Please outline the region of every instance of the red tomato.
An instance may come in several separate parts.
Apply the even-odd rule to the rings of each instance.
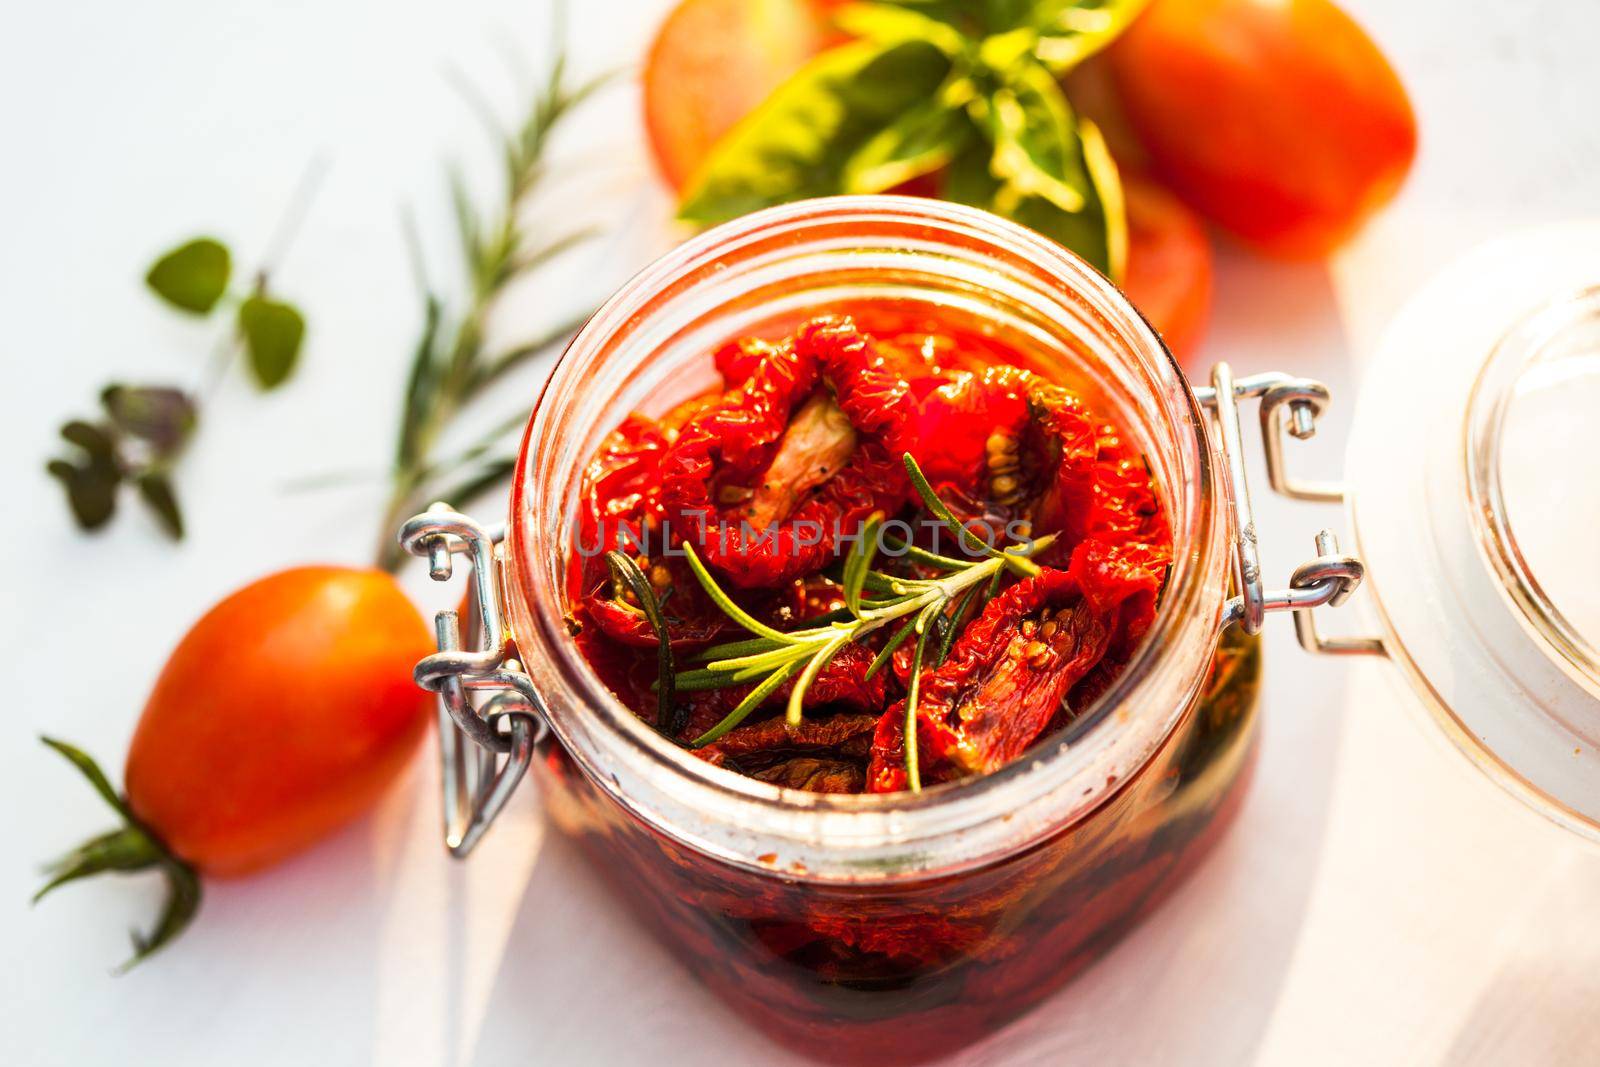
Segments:
[[[1213,285],[1213,255],[1210,240],[1200,219],[1163,186],[1124,168],[1122,175],[1129,230],[1129,249],[1122,289],[1162,336],[1170,350],[1185,362],[1195,354],[1209,320]]]
[[[683,0],[667,15],[648,53],[643,76],[643,104],[646,129],[661,173],[676,190],[684,188],[716,142],[803,64],[833,41],[818,7],[803,0]]]
[[[390,576],[380,571],[305,566],[284,571],[252,583],[223,600],[198,621],[174,650],[156,682],[132,740],[125,767],[126,798],[135,816],[177,856],[207,875],[238,875],[268,866],[312,844],[371,807],[410,759],[428,723],[429,698],[411,680],[416,660],[434,650],[431,635],[418,613]]]
[[[1158,175],[1194,207],[1249,243],[1271,253],[1296,257],[1318,257],[1338,246],[1398,190],[1414,158],[1417,134],[1413,110],[1398,76],[1369,37],[1330,0],[1157,0],[1106,53],[1126,116],[1148,152]]]

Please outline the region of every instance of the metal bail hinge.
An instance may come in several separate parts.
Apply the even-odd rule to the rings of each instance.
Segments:
[[[1257,397],[1264,453],[1271,487],[1282,495],[1299,500],[1336,503],[1344,501],[1343,488],[1337,484],[1303,481],[1289,476],[1282,451],[1285,435],[1303,440],[1315,435],[1315,421],[1329,401],[1329,391],[1321,382],[1272,372],[1235,379],[1227,363],[1219,363],[1212,369],[1211,386],[1194,388],[1197,399],[1211,411],[1227,488],[1234,547],[1235,581],[1239,592],[1226,603],[1223,625],[1237,624],[1250,634],[1259,633],[1267,611],[1293,611],[1298,640],[1308,651],[1332,654],[1383,654],[1381,639],[1369,637],[1326,638],[1318,632],[1312,611],[1317,607],[1342,605],[1360,584],[1365,570],[1357,557],[1341,553],[1334,532],[1324,529],[1315,536],[1317,556],[1294,570],[1288,589],[1266,590],[1262,581],[1258,541],[1245,462],[1238,401]]]
[[[404,523],[398,537],[406,552],[429,559],[430,578],[443,582],[452,576],[454,554],[471,555],[465,649],[457,611],[441,609],[435,617],[438,652],[419,661],[413,674],[418,686],[438,694],[439,736],[445,840],[450,853],[459,859],[469,853],[507,802],[531,763],[535,747],[547,730],[544,704],[518,663],[509,657],[510,641],[503,619],[499,572],[504,523],[488,528],[440,503]],[[470,754],[462,738],[473,743]]]

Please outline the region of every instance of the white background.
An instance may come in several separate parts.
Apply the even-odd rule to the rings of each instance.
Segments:
[[[80,741],[115,771],[143,698],[169,647],[205,606],[246,580],[286,564],[371,558],[405,357],[420,317],[399,234],[399,208],[415,204],[436,274],[452,277],[441,162],[459,157],[484,191],[499,174],[447,72],[463,71],[508,110],[519,97],[507,53],[537,66],[547,41],[544,3],[162,2],[10,4],[0,38],[0,425],[7,559],[0,616],[11,699],[1,715],[0,1056],[10,1063],[470,1064],[787,1062],[639,933],[563,843],[544,833],[533,795],[524,793],[468,865],[452,865],[438,843],[431,748],[377,812],[301,858],[246,882],[212,884],[199,920],[175,948],[119,979],[125,929],[153,915],[158,886],[144,877],[72,887],[30,911],[38,863],[108,824],[97,799],[33,739],[42,730]],[[959,1063],[1594,1062],[1600,1050],[1600,857],[1500,796],[1434,739],[1381,665],[1309,660],[1278,619],[1270,627],[1264,749],[1254,789],[1233,834],[1174,900],[1085,977]],[[1326,266],[1282,266],[1224,249],[1209,356],[1248,370],[1282,367],[1328,379],[1339,403],[1309,465],[1333,473],[1363,355],[1400,299],[1453,254],[1518,223],[1600,214],[1599,6],[1584,0],[1349,0],[1404,74],[1420,114],[1424,149],[1403,197],[1353,248]],[[196,381],[218,334],[157,307],[138,280],[157,251],[196,232],[215,232],[254,266],[304,171],[320,156],[330,164],[307,221],[275,277],[311,320],[303,366],[289,388],[260,398],[235,374],[206,401],[202,432],[178,479],[192,534],[176,549],[132,506],[100,537],[79,536],[42,467],[62,418],[88,410],[107,379]],[[520,294],[500,327],[508,336],[602,295],[675,238],[638,135],[635,87],[626,80],[578,122],[563,152],[574,163],[548,214],[605,221],[614,234]],[[576,3],[571,32],[580,69],[634,64],[662,4]],[[1286,577],[1334,512],[1260,501],[1268,573]],[[506,411],[532,402],[531,377],[495,398]],[[336,471],[354,479],[316,492],[296,483]],[[444,598],[413,573],[410,585],[432,606]]]

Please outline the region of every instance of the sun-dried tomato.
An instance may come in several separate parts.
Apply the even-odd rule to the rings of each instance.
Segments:
[[[919,761],[925,781],[942,781],[972,773],[988,773],[1016,758],[1053,723],[1069,691],[1099,660],[1111,638],[1111,609],[1085,595],[1076,578],[1066,571],[1049,569],[998,594],[960,635],[943,665],[923,675],[917,711]],[[876,793],[906,788],[903,700],[886,711],[878,726],[868,778],[868,788]]]
[[[704,594],[683,560],[662,553],[662,508],[660,497],[660,463],[669,443],[672,421],[702,402],[693,400],[659,422],[633,414],[607,436],[584,470],[578,519],[577,552],[568,570],[574,597],[582,604],[589,621],[617,641],[637,648],[655,648],[659,639],[638,605],[617,598],[604,557],[606,552],[620,549],[635,559],[651,580],[668,623],[669,639],[675,648],[692,648],[709,642],[726,627],[727,620]]]
[[[997,434],[1016,434],[1028,416],[1027,390],[1033,374],[1010,365],[987,366],[978,371],[940,367],[927,352],[879,343],[859,331],[851,319],[823,317],[806,324],[797,336],[797,344],[812,349],[845,414],[857,429],[876,436],[894,457],[910,452],[930,482],[943,492],[978,493],[987,468],[987,442]]]
[[[578,537],[631,553],[658,593],[673,646],[688,650],[729,634],[730,622],[695,580],[677,545],[691,544],[746,612],[784,631],[829,621],[845,608],[839,572],[828,568],[874,512],[906,520],[911,542],[951,555],[949,533],[940,540],[910,486],[901,457],[909,452],[949,511],[990,540],[1057,534],[1040,575],[1019,581],[1005,575],[997,596],[968,602],[961,618],[942,620],[955,637],[942,664],[925,663],[916,718],[922,779],[929,783],[994,771],[1082,711],[1114,683],[1149,632],[1173,552],[1161,498],[1136,444],[1074,393],[997,357],[991,341],[966,343],[934,331],[904,330],[879,341],[842,316],[808,321],[785,341],[743,338],[713,353],[725,386],[655,421],[632,416],[604,443],[586,471]],[[760,780],[818,792],[904,789],[904,702],[885,708],[909,683],[912,645],[900,644],[888,667],[866,680],[866,670],[890,629],[860,644],[846,644],[806,690],[804,722],[794,729],[771,711],[788,699],[793,681],[778,688],[748,722],[699,752],[704,758]],[[602,559],[592,558],[575,572],[580,644],[604,681],[643,717],[653,721],[656,635],[628,590],[616,589]],[[724,720],[757,682],[679,694],[679,741],[691,741]],[[879,559],[879,569],[929,579],[949,570],[935,561]],[[626,543],[640,529],[644,544]]]
[[[830,707],[842,711],[878,713],[883,708],[888,697],[886,679],[881,671],[869,679],[864,676],[874,656],[871,650],[859,645],[845,645],[819,673],[805,693],[803,705],[806,709]],[[691,740],[704,734],[734,710],[756,685],[752,684],[681,694],[689,705],[689,713],[682,739]],[[763,706],[774,707],[786,703],[793,688],[792,678],[769,695]],[[786,725],[781,719],[744,726],[740,730],[783,729]],[[739,731],[735,730],[715,744],[724,745]],[[802,729],[810,728],[810,720],[804,720]],[[713,746],[707,746],[702,752],[712,751]]]
[[[1096,417],[1076,394],[1058,386],[1035,383],[1029,394],[1033,417],[1028,463],[1035,467],[1039,498],[1033,510],[1034,535],[1057,532],[1062,538],[1052,558],[1062,558],[1087,537],[1094,537],[1113,544],[1140,542],[1159,545],[1171,542],[1168,522],[1143,457],[1116,425]]]
[[[836,555],[841,537],[851,535],[872,512],[895,510],[904,499],[904,476],[891,453],[857,442],[856,430],[825,392],[813,394],[818,368],[815,350],[798,339],[793,344],[729,346],[719,353],[718,365],[731,377],[744,376],[740,386],[729,390],[717,406],[688,421],[662,460],[662,496],[666,512],[707,561],[741,589],[769,588],[820,569]]]
[[[736,728],[716,742],[697,751],[701,758],[719,766],[731,761],[741,761],[757,756],[787,756],[828,752],[837,757],[857,760],[858,765],[864,765],[878,718],[877,714],[841,713],[828,718],[808,718],[792,728],[781,718],[769,719]]]
[[[864,791],[865,771],[861,762],[797,756],[749,773],[752,778],[782,787],[820,793],[853,794]]]

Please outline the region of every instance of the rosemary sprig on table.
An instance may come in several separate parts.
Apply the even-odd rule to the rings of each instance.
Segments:
[[[800,724],[805,693],[841,648],[899,620],[904,620],[869,666],[867,678],[883,668],[896,649],[910,639],[915,641],[906,705],[905,751],[910,789],[920,791],[915,715],[920,693],[920,675],[940,618],[953,603],[956,610],[933,652],[938,663],[947,655],[956,630],[984,586],[993,586],[1006,571],[1029,577],[1040,570],[1029,558],[1051,545],[1054,535],[1002,548],[991,547],[972,535],[936,495],[909,452],[903,458],[911,482],[929,512],[941,520],[978,558],[959,559],[898,542],[891,546],[917,562],[939,570],[938,578],[914,578],[887,574],[872,568],[880,539],[881,515],[865,524],[843,565],[845,616],[786,633],[754,619],[721,588],[689,544],[683,546],[691,568],[703,589],[724,614],[754,636],[748,639],[714,646],[698,655],[704,666],[674,675],[669,682],[679,692],[758,683],[721,722],[690,743],[693,748],[711,743],[728,733],[790,679],[796,679],[787,702],[786,717],[791,726]]]
[[[508,476],[516,461],[504,438],[525,421],[525,412],[497,425],[454,455],[437,455],[440,437],[462,409],[509,373],[560,343],[586,321],[588,310],[569,317],[542,334],[501,350],[489,346],[486,326],[495,303],[512,283],[593,235],[584,228],[537,240],[520,218],[548,176],[547,151],[554,132],[607,78],[597,78],[571,85],[563,56],[558,54],[520,127],[500,135],[506,175],[502,201],[487,213],[475,208],[458,175],[452,174],[452,199],[466,277],[466,304],[454,319],[446,318],[445,303],[423,271],[414,236],[408,229],[424,301],[423,326],[412,356],[391,477],[391,494],[381,526],[379,563],[392,571],[403,559],[392,533],[403,519],[439,499],[461,508]]]

